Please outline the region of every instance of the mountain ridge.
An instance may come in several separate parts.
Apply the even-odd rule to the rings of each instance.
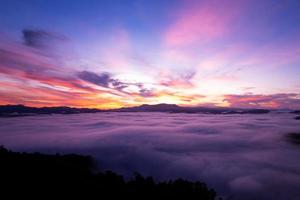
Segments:
[[[86,113],[109,112],[157,112],[180,113],[193,113],[216,114],[262,114],[271,112],[267,109],[255,109],[235,108],[213,107],[193,107],[179,106],[175,104],[170,104],[162,103],[160,104],[156,104],[152,105],[148,104],[143,104],[138,106],[128,107],[113,109],[106,110],[93,108],[77,108],[64,106],[52,107],[41,107],[39,108],[35,107],[31,107],[23,105],[0,105],[0,117],[10,117],[25,116],[41,114],[73,114]]]

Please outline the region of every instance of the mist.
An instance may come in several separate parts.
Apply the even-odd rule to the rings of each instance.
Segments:
[[[0,144],[12,150],[17,151],[52,153],[75,153],[94,156],[97,167],[102,170],[110,169],[129,177],[136,171],[145,176],[152,176],[159,180],[173,179],[179,177],[191,180],[200,180],[206,182],[209,187],[215,188],[218,193],[226,199],[296,199],[300,197],[300,146],[290,142],[285,138],[288,133],[300,131],[299,121],[294,119],[295,115],[287,113],[273,113],[258,115],[245,114],[241,115],[186,114],[155,113],[90,113],[92,114],[56,115],[43,115],[13,118],[0,118]]]

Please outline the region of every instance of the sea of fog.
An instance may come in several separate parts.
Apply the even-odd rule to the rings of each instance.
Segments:
[[[135,170],[145,176],[150,175],[159,180],[180,177],[192,180],[199,180],[204,181],[227,199],[300,199],[300,147],[287,141],[285,135],[291,132],[300,132],[300,121],[294,119],[295,115],[286,113],[278,114],[274,113],[257,115],[253,114],[233,115],[150,113],[90,113],[92,114],[56,115],[43,115],[0,119],[0,144],[12,150],[17,151],[52,153],[74,153],[92,155],[96,160],[100,169],[110,169],[129,177]]]

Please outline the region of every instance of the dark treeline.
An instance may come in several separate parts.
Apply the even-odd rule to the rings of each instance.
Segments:
[[[125,181],[123,177],[111,171],[103,172],[96,172],[93,168],[93,161],[91,157],[71,154],[69,155],[48,155],[37,153],[19,153],[10,151],[3,147],[0,147],[0,183],[1,195],[7,195],[11,198],[16,197],[29,198],[27,197],[43,199],[47,198],[58,199],[63,197],[68,199],[72,198],[93,199],[109,199],[113,198],[132,199],[155,199],[159,198],[172,199],[187,199],[210,200],[215,199],[216,195],[215,191],[208,188],[203,182],[193,182],[181,179],[156,183],[152,177],[144,177],[136,173],[131,180]]]
[[[287,141],[294,144],[299,145],[300,145],[300,133],[288,133],[286,136]]]

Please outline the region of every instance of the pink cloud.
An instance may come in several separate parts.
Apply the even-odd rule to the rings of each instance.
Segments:
[[[197,72],[191,71],[187,71],[187,72],[176,75],[167,70],[165,70],[160,72],[159,77],[160,81],[160,85],[176,88],[190,88],[194,87],[192,80],[194,77],[196,73]]]
[[[195,42],[205,42],[215,38],[220,37],[228,33],[230,29],[230,24],[234,18],[238,16],[241,5],[239,2],[231,2],[225,1],[221,2],[209,1],[209,3],[205,2],[206,3],[189,4],[185,6],[175,13],[177,19],[169,27],[165,35],[165,41],[168,46],[179,46],[191,44]]]
[[[223,101],[228,103],[230,107],[252,108],[273,108],[271,109],[281,108],[300,109],[300,94],[290,93],[284,94],[286,93],[278,94],[265,95],[257,94],[253,94],[249,93],[251,94],[237,95],[225,95]]]

